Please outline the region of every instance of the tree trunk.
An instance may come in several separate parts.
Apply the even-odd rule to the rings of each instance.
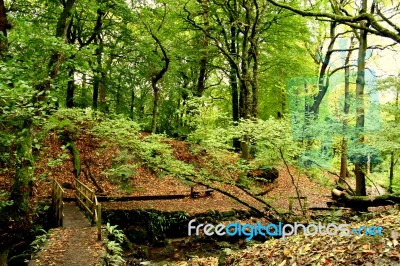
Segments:
[[[209,40],[208,36],[209,32],[209,11],[208,0],[199,0],[197,1],[201,4],[202,10],[202,16],[204,25],[205,33],[203,37],[201,55],[199,64],[200,68],[199,71],[199,75],[197,85],[197,96],[200,97],[202,96],[205,89],[206,75],[208,56],[208,52]]]
[[[232,116],[234,124],[237,125],[239,121],[239,98],[238,83],[236,69],[234,63],[235,62],[230,62],[230,77],[229,75],[231,89],[232,105]],[[237,54],[237,45],[236,41],[237,37],[237,30],[233,22],[234,22],[234,18],[232,16],[230,19],[231,26],[230,31],[230,53],[234,58]],[[235,138],[233,140],[233,147],[236,151],[240,151],[241,148],[239,139]]]
[[[102,67],[102,63],[103,45],[100,37],[98,35],[95,40],[95,44],[97,44],[98,45],[96,49],[96,56],[97,66],[94,71],[93,92],[93,101],[92,106],[95,111],[99,108],[103,112],[104,106],[105,95],[104,88],[102,83],[104,80],[104,76]],[[99,95],[100,97],[100,102],[99,99]]]
[[[241,51],[241,68],[240,91],[240,101],[239,99],[240,107],[239,105],[240,111],[240,118],[246,119],[250,118],[251,105],[250,96],[250,87],[251,87],[249,79],[250,79],[249,71],[248,58],[249,57],[248,50],[248,44],[249,32],[250,26],[244,26],[245,29],[243,33],[243,37]],[[250,156],[250,145],[248,136],[244,136],[241,146],[242,153],[241,154],[241,159],[248,160]]]
[[[160,89],[157,85],[158,81],[161,80],[165,73],[167,72],[169,65],[170,60],[163,45],[156,35],[155,36],[151,30],[150,33],[152,37],[160,48],[162,52],[162,59],[164,62],[164,64],[161,70],[153,74],[152,79],[151,79],[154,96],[153,101],[152,123],[152,134],[156,133],[157,117],[157,113],[158,105],[160,94]]]
[[[152,120],[152,132],[153,134],[156,133],[157,125],[157,115],[158,109],[159,93],[160,93],[158,88],[156,84],[152,84],[154,96],[153,97],[153,103]]]
[[[1,247],[0,250],[0,266],[8,266],[7,260],[8,262],[8,256],[10,249],[11,248],[5,247]],[[0,0],[1,1],[3,0]]]
[[[250,147],[249,140],[247,136],[245,136],[244,141],[240,144],[242,144],[241,147],[242,152],[241,153],[241,158],[245,160],[248,160],[250,157]]]
[[[344,136],[342,137],[341,154],[340,171],[340,175],[339,184],[343,184],[348,175],[347,160],[347,140],[346,136],[345,136],[348,124],[348,116],[350,108],[350,68],[349,63],[352,52],[353,42],[353,38],[351,38],[349,50],[347,53],[345,60],[345,70],[344,68],[345,73],[344,82],[345,80],[344,89],[344,107],[343,111],[345,116],[343,122],[343,126]]]
[[[5,5],[4,4],[4,0],[0,0],[0,31],[2,34],[3,35],[0,34],[0,59],[4,59],[5,55],[7,51],[8,42],[7,41],[7,29],[10,29],[10,24],[8,23]]]
[[[335,42],[337,37],[335,31],[337,23],[335,22],[331,22],[330,27],[330,37],[331,41],[330,42],[321,67],[318,80],[318,87],[319,91],[318,93],[314,98],[314,102],[310,109],[313,114],[317,117],[319,112],[319,107],[329,87],[329,75],[327,75],[327,73],[332,54],[333,54],[333,50]]]
[[[347,177],[347,142],[346,137],[344,137],[342,138],[341,151],[340,170],[340,175],[339,184],[343,184]]]
[[[100,81],[98,76],[95,74],[94,73],[93,82],[93,87],[92,104],[92,108],[93,110],[97,110],[98,106],[98,101],[99,89],[99,85]]]
[[[101,112],[107,112],[106,94],[105,88],[106,86],[106,79],[107,79],[106,75],[102,70],[101,75],[101,80],[99,84],[99,108]]]
[[[106,99],[106,92],[108,81],[108,79],[111,74],[111,65],[113,60],[113,56],[111,54],[108,61],[104,67],[103,66],[100,61],[100,69],[101,80],[99,88],[99,102],[100,111],[104,112],[108,112],[109,110]],[[101,49],[102,53],[104,49],[103,40],[99,37]],[[103,58],[101,56],[100,60]]]
[[[249,88],[248,81],[242,80],[241,79],[240,96],[242,99],[239,101],[243,104],[242,105],[240,109],[240,117],[245,119],[249,119],[250,117],[250,107],[251,109],[249,98]],[[250,146],[249,137],[247,136],[243,136],[243,139],[241,143],[241,158],[247,161],[250,157]]]
[[[62,142],[67,148],[70,152],[72,156],[73,164],[73,173],[75,178],[78,179],[80,178],[81,168],[80,154],[73,140],[70,135],[70,132],[66,131],[65,130],[62,134],[61,140]]]
[[[345,206],[357,209],[361,206],[365,207],[363,208],[372,207],[390,205],[394,205],[400,203],[400,194],[390,194],[375,196],[374,197],[370,196],[351,196],[345,193],[342,193],[338,194],[334,192],[331,192],[337,196],[337,197],[335,205]]]
[[[68,74],[69,78],[67,86],[67,90],[66,103],[67,108],[73,108],[74,106],[74,93],[75,89],[74,74],[74,67],[71,67],[69,72]]]
[[[252,41],[251,55],[253,62],[253,67],[252,72],[253,70],[251,82],[252,94],[251,115],[254,119],[258,117],[258,51],[256,39]]]
[[[72,10],[75,4],[75,0],[67,0],[63,5],[63,10],[61,14],[57,23],[56,34],[56,38],[62,38],[66,43],[67,39],[67,33],[73,14]],[[59,52],[56,52],[51,55],[50,61],[48,65],[48,70],[49,76],[43,82],[38,85],[38,91],[46,91],[50,90],[51,81],[55,80],[58,74],[59,69],[63,60],[64,60],[64,56]],[[46,93],[44,93],[37,97],[37,101],[44,101]]]
[[[121,87],[118,83],[116,86],[116,100],[115,111],[117,114],[121,113]]]
[[[364,140],[363,136],[364,124],[364,97],[365,75],[365,62],[367,46],[367,32],[361,29],[359,36],[359,46],[357,71],[356,88],[356,127],[359,133],[359,146],[363,145]],[[355,163],[356,187],[356,195],[361,196],[366,196],[365,172],[366,168],[365,161],[361,158],[357,158],[357,160]],[[360,13],[365,13],[367,8],[367,0],[362,0],[362,8]],[[361,26],[366,26],[366,22],[360,22]]]
[[[135,92],[133,87],[131,90],[131,94],[130,109],[130,118],[133,119],[134,115],[134,108]]]
[[[394,172],[394,168],[397,162],[395,162],[395,153],[393,150],[391,153],[390,163],[389,176],[389,193],[392,193],[393,191],[393,186]],[[400,118],[398,113],[399,109],[399,97],[400,87],[398,86],[397,85],[396,91],[396,95],[395,104],[397,111],[395,115],[395,122],[396,124],[399,123]]]
[[[32,123],[29,119],[25,119],[20,129],[20,136],[17,142],[16,153],[16,168],[15,181],[13,185],[11,195],[11,199],[13,200],[18,211],[22,213],[28,211],[29,205],[29,199],[31,188],[31,179],[33,175],[33,167],[32,144],[33,135],[32,130]]]
[[[389,182],[389,187],[388,191],[389,193],[393,193],[393,185],[394,169],[394,152],[391,152],[390,161],[390,165]]]
[[[232,97],[232,116],[234,125],[238,126],[239,120],[239,96],[237,80],[236,71],[235,69],[231,67],[230,72],[231,95]],[[241,147],[240,142],[238,138],[233,138],[233,147],[236,151],[240,151]]]

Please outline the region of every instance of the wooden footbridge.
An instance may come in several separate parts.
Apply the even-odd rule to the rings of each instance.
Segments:
[[[100,258],[104,253],[104,248],[101,241],[102,237],[101,228],[101,206],[98,202],[95,192],[84,184],[79,180],[75,178],[76,198],[76,202],[67,203],[63,201],[64,195],[64,190],[58,182],[54,180],[52,186],[52,207],[57,228],[51,230],[48,242],[29,263],[30,266],[51,265],[100,265]]]

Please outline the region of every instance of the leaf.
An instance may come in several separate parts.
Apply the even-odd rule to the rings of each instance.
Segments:
[[[372,254],[370,255],[377,253],[373,250],[367,249],[369,250],[363,250],[363,253]]]
[[[311,259],[311,261],[317,261],[321,258],[321,254],[318,254],[314,255]]]
[[[361,247],[366,250],[370,249],[370,245],[366,244]]]
[[[286,265],[286,260],[282,261],[279,265],[279,266],[283,266]]]
[[[389,256],[389,257],[393,257],[399,259],[400,259],[400,253],[396,251],[393,251]]]
[[[291,254],[290,250],[286,249],[285,248],[283,252],[285,256],[290,256]]]

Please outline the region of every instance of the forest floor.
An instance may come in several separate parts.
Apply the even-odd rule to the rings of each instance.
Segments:
[[[315,265],[328,266],[344,265],[342,266],[360,265],[373,266],[377,265],[394,266],[400,265],[400,209],[374,215],[375,217],[366,221],[358,222],[349,224],[349,228],[358,228],[361,226],[379,226],[383,227],[383,236],[377,236],[353,235],[346,236],[336,235],[332,236],[328,235],[306,236],[301,234],[283,239],[272,239],[260,244],[251,245],[243,250],[235,251],[229,249],[225,249],[226,257],[215,257],[211,256],[197,257],[192,258],[187,261],[182,261],[170,264],[174,266],[212,266],[225,265],[246,266],[250,265],[259,266],[267,265],[292,266],[311,266]]]

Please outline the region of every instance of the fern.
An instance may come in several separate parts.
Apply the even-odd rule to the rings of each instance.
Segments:
[[[37,253],[40,249],[41,246],[46,242],[48,238],[48,233],[44,230],[42,229],[38,230],[42,233],[41,235],[37,235],[30,245],[32,251],[32,255],[33,254]]]
[[[121,248],[121,244],[123,243],[125,236],[122,230],[118,229],[117,230],[117,225],[113,225],[113,226],[108,223],[107,223],[106,227],[105,227],[107,239],[105,244],[107,253],[102,257],[102,261],[103,265],[108,266],[116,266],[121,265],[126,262],[125,261],[122,256],[123,256],[123,249]]]

